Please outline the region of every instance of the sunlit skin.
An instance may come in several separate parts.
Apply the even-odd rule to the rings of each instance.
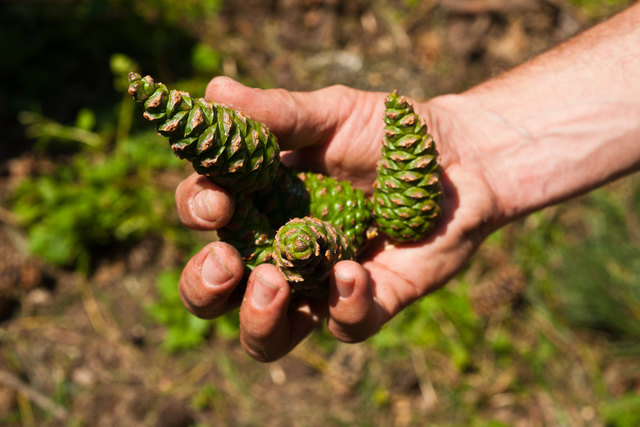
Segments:
[[[370,337],[403,308],[440,287],[460,270],[488,234],[513,220],[541,208],[573,197],[640,168],[640,5],[634,5],[621,14],[504,75],[461,94],[442,96],[426,102],[413,102],[417,112],[424,116],[440,152],[445,194],[443,216],[432,235],[418,244],[393,245],[381,236],[357,260],[338,262],[332,273],[328,300],[291,299],[288,284],[274,265],[262,264],[251,273],[245,293],[239,291],[243,268],[238,252],[223,242],[211,242],[186,264],[179,285],[184,305],[197,316],[208,318],[218,317],[240,306],[241,343],[247,352],[258,361],[276,360],[291,351],[324,318],[330,331],[339,341],[356,342]],[[264,90],[248,88],[226,77],[217,77],[207,86],[206,99],[233,107],[266,124],[278,136],[285,163],[350,181],[371,195],[383,132],[384,93],[364,92],[338,85],[306,93],[274,89]],[[177,211],[185,225],[200,230],[214,230],[224,225],[233,214],[233,203],[227,192],[194,173],[176,188]]]

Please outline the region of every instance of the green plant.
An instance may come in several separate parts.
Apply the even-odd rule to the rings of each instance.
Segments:
[[[169,270],[160,274],[156,279],[158,298],[154,303],[147,307],[147,311],[153,319],[166,327],[166,333],[163,344],[165,349],[172,352],[199,346],[204,342],[211,329],[211,322],[191,315],[184,307],[181,302],[177,286],[181,272],[175,270]]]
[[[99,148],[104,146],[105,140],[102,135],[92,131],[95,125],[96,119],[95,115],[90,109],[83,109],[78,113],[75,125],[71,126],[66,126],[55,121],[47,118],[37,113],[29,112],[21,112],[18,116],[20,123],[25,127],[27,136],[32,139],[36,140],[36,149],[45,150],[53,147],[58,148],[62,148],[79,149],[81,144],[94,148]]]
[[[181,168],[181,162],[168,154],[160,137],[148,132],[131,135],[134,102],[126,95],[117,108],[116,120],[100,121],[92,110],[84,109],[79,112],[74,125],[64,125],[34,112],[23,112],[20,116],[28,136],[36,141],[37,152],[44,158],[56,160],[52,162],[44,161],[35,176],[22,180],[9,199],[12,211],[27,231],[29,251],[56,265],[74,268],[88,274],[94,260],[106,250],[126,246],[151,234],[179,240],[185,232],[178,224],[174,211],[172,192],[160,185],[157,177],[164,171]],[[116,54],[110,57],[115,89],[121,92],[128,86],[127,71],[136,66],[134,61],[124,55]]]
[[[194,70],[209,79],[220,71],[222,63],[222,57],[221,53],[215,50],[209,45],[202,43],[197,43],[192,52],[192,58],[191,60]]]
[[[197,391],[191,399],[191,405],[195,408],[199,410],[212,409],[210,408],[217,409],[216,406],[219,406],[218,402],[221,400],[221,394],[219,390],[215,388],[210,384],[206,384]]]
[[[161,20],[168,24],[176,24],[187,25],[197,23],[205,22],[216,16],[222,5],[222,0],[143,0],[135,2],[135,8],[144,16],[152,20]]]
[[[632,4],[634,0],[569,0],[583,10],[591,19],[597,20],[610,15]]]
[[[607,426],[626,427],[630,427],[640,425],[640,396],[636,393],[631,392],[617,399],[605,402],[599,407]]]
[[[229,316],[224,316],[212,321],[198,318],[189,313],[182,304],[178,290],[178,284],[180,276],[180,270],[167,270],[158,275],[156,282],[158,296],[155,302],[146,307],[147,313],[156,321],[166,327],[166,332],[163,345],[167,351],[172,352],[194,348],[201,346],[209,335],[214,331],[223,338],[229,339],[237,337],[239,328],[236,320]]]
[[[462,280],[453,287],[444,288],[426,297],[403,311],[370,340],[373,346],[382,352],[406,352],[408,346],[420,348],[427,348],[447,354],[459,369],[464,369],[471,361],[474,348],[482,344],[484,334],[482,321],[472,310],[471,303],[467,294],[468,284]]]
[[[640,222],[637,214],[640,204],[633,205],[625,200],[619,192],[603,189],[593,193],[586,198],[583,204],[583,219],[580,223],[583,231],[579,239],[561,249],[560,267],[553,270],[555,296],[551,306],[558,311],[562,317],[575,326],[601,331],[608,335],[612,340],[638,350],[640,338],[640,289],[637,284],[640,273],[640,246],[637,239]]]
[[[13,193],[10,201],[12,210],[26,230],[30,252],[56,265],[77,267],[81,271],[88,272],[92,261],[101,249],[130,243],[151,233],[163,235],[169,226],[178,223],[172,220],[173,202],[172,195],[157,187],[154,178],[160,169],[179,167],[164,149],[161,155],[156,148],[158,144],[155,136],[145,134],[125,140],[108,156],[101,154],[82,151],[74,155],[69,163],[56,166],[52,172],[24,180]]]

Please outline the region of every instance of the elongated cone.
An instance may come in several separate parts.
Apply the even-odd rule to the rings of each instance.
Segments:
[[[330,223],[345,235],[347,239],[358,253],[369,240],[378,234],[373,224],[372,205],[362,190],[353,188],[352,184],[347,181],[341,181],[316,173],[307,172],[299,174],[310,194],[310,215]]]
[[[374,218],[380,231],[398,242],[418,241],[424,238],[433,228],[441,213],[440,204],[443,198],[443,192],[440,180],[440,169],[438,161],[438,155],[433,137],[428,133],[426,124],[423,118],[416,114],[412,106],[405,97],[395,91],[386,98],[384,119],[385,123],[384,136],[381,159],[378,163],[378,171],[373,198]]]
[[[144,104],[144,117],[155,125],[160,134],[169,138],[170,145],[176,155],[191,162],[197,172],[208,177],[214,182],[234,192],[250,192],[266,187],[273,179],[279,164],[279,149],[276,137],[262,124],[232,109],[208,101],[202,98],[194,99],[186,92],[168,89],[164,84],[155,81],[149,76],[142,78],[140,74],[130,73],[128,77],[129,83],[128,93],[137,101]]]
[[[294,294],[318,297],[327,295],[330,271],[339,260],[353,259],[355,255],[353,248],[345,238],[329,223],[313,217],[306,217],[293,219],[280,228],[276,234],[273,253],[276,265],[289,282]]]
[[[271,226],[265,215],[255,208],[251,199],[247,195],[241,194],[237,194],[235,202],[236,206],[233,217],[224,227],[218,230],[218,235],[221,240],[232,245],[239,251],[246,266],[251,270],[259,264],[267,262],[273,262],[273,242],[275,231]]]

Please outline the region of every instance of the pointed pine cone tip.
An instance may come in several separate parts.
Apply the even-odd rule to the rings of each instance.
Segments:
[[[141,85],[141,77],[138,73],[132,72],[128,74],[128,81],[129,85],[127,89],[128,94],[132,96],[132,97],[136,97],[140,89]]]
[[[391,93],[388,94],[385,100],[385,103],[390,104],[396,100],[399,95],[398,89],[394,89]]]
[[[131,83],[135,82],[135,81],[143,79],[142,78],[142,77],[139,73],[135,72],[131,71],[133,72],[129,72],[128,77],[128,82]]]
[[[153,78],[148,75],[143,78],[140,73],[134,72],[130,72],[128,75],[128,79],[129,85],[127,90],[128,94],[132,96],[137,102],[142,102],[146,101],[151,94],[146,92],[145,87],[145,83],[149,85],[155,85]]]
[[[305,238],[302,236],[298,235],[294,243],[294,245],[296,252],[302,252],[307,250],[310,246],[310,242],[309,238]]]

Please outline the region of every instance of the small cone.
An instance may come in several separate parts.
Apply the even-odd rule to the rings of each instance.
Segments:
[[[275,237],[273,253],[276,265],[289,282],[294,294],[318,297],[328,295],[329,276],[334,265],[340,260],[353,259],[355,255],[352,247],[332,225],[327,222],[311,217],[293,219],[278,230]]]
[[[345,237],[357,252],[361,251],[371,239],[376,236],[377,232],[373,224],[372,205],[362,190],[355,189],[349,181],[338,181],[333,178],[309,172],[299,174],[309,192],[310,196],[310,215],[330,223],[343,233]]]

